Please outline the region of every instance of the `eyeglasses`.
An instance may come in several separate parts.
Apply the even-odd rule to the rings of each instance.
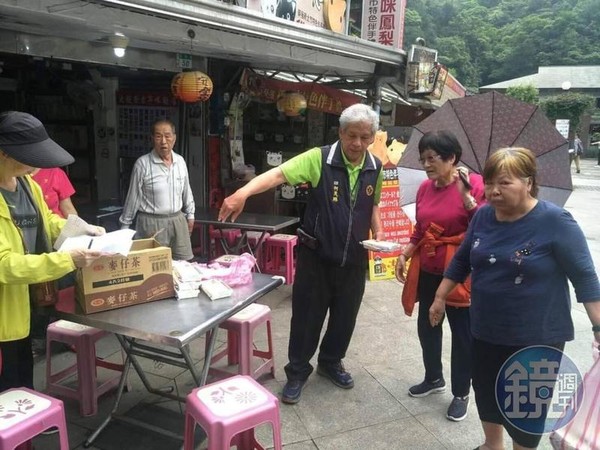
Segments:
[[[419,158],[419,162],[423,165],[426,163],[432,164],[437,160],[442,158],[442,156],[438,154],[434,155],[432,155],[425,158]]]
[[[172,140],[174,137],[174,135],[172,134],[160,134],[156,133],[158,134],[153,134],[153,136],[154,140],[161,141],[163,138],[168,141]]]

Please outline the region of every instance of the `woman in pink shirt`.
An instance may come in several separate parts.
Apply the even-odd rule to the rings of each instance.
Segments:
[[[34,180],[40,185],[46,202],[50,210],[63,218],[67,218],[69,214],[77,215],[77,212],[70,198],[76,192],[64,171],[59,168],[44,168],[39,170],[32,175]]]
[[[485,198],[482,176],[469,172],[465,167],[457,168],[462,152],[459,142],[451,132],[443,130],[424,134],[419,143],[420,160],[429,178],[419,186],[416,199],[416,224],[409,243],[398,258],[395,277],[404,284],[408,280],[403,289],[403,305],[410,316],[415,301],[419,301],[418,332],[425,369],[425,378],[423,382],[409,388],[409,396],[423,397],[433,393],[444,392],[446,384],[443,375],[442,360],[442,320],[433,327],[429,321],[429,309],[434,299],[435,293],[442,279],[445,266],[462,240],[471,218]],[[471,377],[471,347],[472,341],[469,316],[469,299],[467,295],[464,302],[445,308],[452,333],[451,374],[453,400],[448,409],[446,416],[451,421],[462,421],[467,415]],[[412,269],[406,277],[407,260],[412,257]]]

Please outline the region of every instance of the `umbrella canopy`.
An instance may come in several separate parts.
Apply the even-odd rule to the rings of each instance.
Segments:
[[[440,130],[448,130],[455,134],[462,148],[461,162],[472,171],[481,173],[487,158],[496,150],[506,147],[526,147],[536,155],[538,171],[537,181],[540,187],[538,198],[550,201],[560,206],[564,205],[572,190],[572,185],[567,141],[556,129],[554,125],[538,107],[492,91],[488,93],[450,100],[434,113],[415,126],[408,144],[398,164],[401,175],[404,169],[418,170],[423,172],[423,180],[426,176],[419,161],[418,143],[425,132]],[[413,189],[409,188],[401,191],[402,204],[409,204],[415,201]],[[414,180],[416,175],[410,175],[411,184]],[[403,186],[403,178],[399,183]]]

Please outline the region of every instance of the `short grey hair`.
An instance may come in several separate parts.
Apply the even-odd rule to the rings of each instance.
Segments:
[[[170,126],[173,134],[176,135],[176,127],[173,121],[170,120],[166,118],[160,118],[156,120],[152,123],[151,130],[151,134],[152,136],[155,132],[158,125],[166,124],[166,125]]]
[[[379,130],[379,116],[371,107],[365,104],[358,103],[350,106],[342,112],[339,121],[342,131],[352,124],[362,122],[367,122],[371,124],[373,135]]]

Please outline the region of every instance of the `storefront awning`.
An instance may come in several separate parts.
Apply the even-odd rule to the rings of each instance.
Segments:
[[[381,72],[388,76],[398,75],[406,62],[404,51],[326,30],[295,23],[272,17],[264,17],[261,13],[213,0],[178,1],[158,0],[123,1],[119,0],[77,1],[51,0],[8,0],[0,4],[0,31],[2,35],[0,51],[51,57],[63,57],[93,62],[105,53],[104,48],[110,49],[109,36],[120,32],[129,38],[129,48],[142,50],[189,54],[237,61],[255,68],[357,77]],[[70,42],[68,46],[70,58],[65,53],[65,42]],[[138,63],[142,69],[145,58],[140,58]],[[85,43],[78,51],[76,42]],[[113,63],[130,65],[113,59]],[[196,37],[190,40],[190,29]],[[112,57],[109,51],[103,59]]]

